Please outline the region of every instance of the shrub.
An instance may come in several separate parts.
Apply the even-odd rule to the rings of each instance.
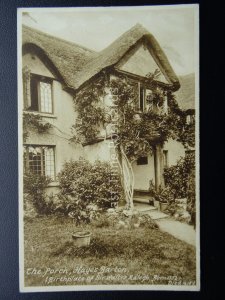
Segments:
[[[92,164],[84,159],[81,158],[77,161],[72,160],[65,163],[62,171],[58,175],[59,182],[61,190],[61,203],[58,208],[65,213],[73,212],[73,217],[78,222],[82,221],[89,222],[95,213],[94,212],[98,209],[104,210],[111,207],[120,200],[122,192],[121,184],[119,174],[115,174],[115,170],[112,170],[109,163],[97,161]]]
[[[155,222],[149,215],[142,214],[138,212],[136,212],[128,217],[122,210],[118,211],[115,210],[113,213],[107,213],[103,212],[99,217],[92,221],[92,225],[97,228],[108,227],[113,227],[119,229],[132,229],[140,227],[155,229],[159,227],[158,226]]]
[[[189,155],[185,156],[185,158],[181,158],[175,166],[172,166],[164,169],[164,173],[165,185],[169,187],[174,194],[176,199],[177,198],[183,198],[187,197],[190,177],[191,172],[195,169],[195,157],[194,153],[190,153]]]
[[[149,191],[150,195],[157,201],[159,201],[165,203],[171,202],[174,201],[175,197],[173,190],[171,190],[169,186],[163,188],[160,184],[159,188],[158,192],[152,180],[150,180]]]
[[[196,202],[195,185],[195,173],[193,169],[192,171],[189,178],[189,183],[187,193],[187,197],[188,201],[187,206],[187,211],[190,213],[191,217],[191,222],[194,226],[195,228],[196,222]]]
[[[186,158],[182,158],[178,161],[177,165],[169,167],[164,170],[164,177],[166,186],[170,189],[171,193],[173,193],[175,198],[187,198],[187,211],[191,214],[192,222],[195,226],[195,209],[196,203],[195,205],[196,200],[195,189],[195,156],[193,152],[191,152],[184,157]],[[175,207],[173,204],[171,207],[171,211],[174,211]]]
[[[51,209],[51,203],[48,203],[47,198],[44,191],[45,189],[51,181],[51,179],[50,178],[45,176],[32,173],[25,173],[23,177],[24,183],[24,198],[25,200],[29,199],[29,201],[31,201],[37,212],[37,213],[42,214],[46,214],[50,213]],[[27,207],[27,203],[25,201],[25,208]],[[31,197],[27,197],[28,194]]]

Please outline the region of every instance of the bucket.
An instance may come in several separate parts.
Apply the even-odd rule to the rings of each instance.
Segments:
[[[90,244],[90,239],[91,233],[88,231],[78,231],[74,233],[73,232],[72,237],[73,241],[75,246],[78,247],[82,247],[91,245]]]

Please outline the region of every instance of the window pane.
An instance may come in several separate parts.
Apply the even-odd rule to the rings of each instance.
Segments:
[[[54,179],[55,174],[54,157],[54,149],[49,147],[45,147],[44,152],[44,161],[45,161],[44,165],[44,169],[45,175],[50,177]]]
[[[140,87],[140,111],[143,111],[144,109],[144,88],[142,87]]]
[[[54,181],[55,177],[55,166],[54,151],[54,147],[48,146],[36,146],[38,147],[32,146],[24,146],[24,168],[29,168],[29,171],[35,174],[48,176],[52,178]]]
[[[152,111],[153,109],[153,94],[151,90],[150,89],[146,89],[145,97],[146,99],[146,108],[145,106],[146,111]]]
[[[34,76],[32,76],[30,82],[30,88],[31,106],[28,108],[32,111],[37,111],[39,110],[38,105],[38,90],[37,86],[38,82],[36,77]]]
[[[52,112],[52,97],[51,84],[46,82],[42,82],[41,80],[40,85],[40,100],[41,112],[53,113]]]
[[[41,175],[42,174],[41,161],[41,152],[36,150],[34,147],[29,147],[29,170],[33,173]]]

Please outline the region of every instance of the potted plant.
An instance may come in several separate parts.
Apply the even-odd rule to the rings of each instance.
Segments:
[[[164,212],[167,209],[168,205],[168,199],[167,190],[166,188],[162,188],[161,186],[159,187],[158,196],[160,204],[160,211]]]
[[[72,233],[72,237],[74,244],[74,246],[79,247],[83,247],[88,246],[90,245],[91,233],[90,231],[86,230],[82,229],[77,230]],[[73,223],[75,223],[75,218],[77,217],[75,211],[71,211],[68,215],[69,217],[73,219]],[[85,219],[86,217],[86,212],[82,212],[80,213]],[[79,217],[80,219],[80,216]]]
[[[156,207],[159,211],[160,209],[160,203],[158,199],[154,198],[154,207]]]
[[[169,202],[172,199],[173,195],[172,195],[170,190],[168,187],[164,188],[163,189],[160,185],[158,191],[156,191],[155,186],[151,180],[150,182],[150,186],[149,191],[153,197],[154,199],[154,206],[158,209],[163,212],[163,211],[167,210]]]
[[[155,188],[155,186],[152,180],[150,180],[149,185],[149,192],[153,200],[154,207],[156,207],[159,211],[160,207],[159,196]]]
[[[167,201],[163,199],[164,200],[160,201],[160,211],[164,212],[165,211],[167,210],[168,206],[168,201]]]

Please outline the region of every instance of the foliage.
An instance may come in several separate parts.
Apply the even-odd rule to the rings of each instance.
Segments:
[[[189,182],[187,192],[187,197],[188,201],[187,210],[190,214],[191,216],[191,221],[194,226],[196,225],[196,194],[195,177],[195,171],[193,170],[192,169],[189,178]]]
[[[153,95],[152,101],[154,106],[154,109],[142,112],[139,111],[138,104],[139,96],[137,86],[135,86],[128,80],[121,78],[111,80],[110,85],[110,90],[113,95],[114,103],[118,108],[118,114],[117,131],[119,135],[118,141],[125,151],[130,160],[134,160],[140,156],[145,156],[147,153],[152,152],[154,144],[161,141],[165,140],[168,135],[170,130],[167,123],[167,119],[164,113],[159,113],[159,108],[162,104],[164,95],[163,91],[159,88],[153,78],[146,79],[148,83],[152,87]]]
[[[195,119],[193,119],[193,120],[190,124],[186,124],[186,122],[183,126],[183,130],[180,133],[178,140],[178,141],[182,142],[182,143],[187,150],[190,147],[195,147]]]
[[[158,191],[157,191],[155,186],[152,180],[150,180],[149,192],[152,197],[157,201],[164,203],[170,203],[174,201],[175,197],[174,193],[173,192],[169,186],[163,188],[160,184]]]
[[[77,94],[75,101],[75,106],[78,116],[76,123],[73,127],[74,133],[73,141],[84,143],[95,141],[98,137],[101,129],[107,124],[111,123],[115,113],[104,107],[103,101],[107,88],[113,96],[113,105],[117,107],[117,115],[116,130],[118,150],[121,145],[130,160],[134,160],[140,156],[145,156],[147,153],[152,152],[153,148],[156,143],[162,143],[170,138],[172,138],[182,142],[185,147],[194,146],[194,124],[187,125],[185,113],[180,109],[174,96],[170,90],[164,91],[158,84],[156,80],[159,73],[155,72],[146,76],[146,82],[153,92],[150,100],[153,108],[141,112],[138,106],[139,94],[137,85],[125,78],[121,77],[107,81],[104,76],[99,78]],[[166,92],[167,94],[169,110],[167,114],[163,109],[163,103]]]
[[[96,141],[99,136],[100,130],[107,124],[114,123],[116,118],[116,130],[111,133],[111,137],[114,141],[120,156],[121,147],[123,148],[129,160],[133,161],[139,157],[153,152],[155,145],[159,144],[161,145],[170,138],[182,142],[185,147],[194,146],[195,136],[195,123],[186,124],[186,113],[180,109],[175,97],[170,89],[164,90],[157,82],[158,73],[156,70],[153,74],[149,73],[145,79],[146,86],[151,89],[152,93],[146,100],[148,105],[144,111],[140,111],[139,106],[139,89],[137,84],[124,77],[120,76],[108,81],[102,76],[78,93],[75,99],[75,106],[78,113],[78,120],[73,127],[74,131],[74,141],[83,143]],[[167,182],[169,187],[163,190],[160,188],[155,197],[163,201],[177,197],[184,197],[187,193],[187,182],[188,174],[186,168],[187,161],[183,165],[180,162],[175,168],[166,170]],[[109,90],[113,100],[113,104],[114,108],[108,108],[104,107],[104,97]],[[166,96],[168,100],[168,112],[164,107],[164,100]],[[170,181],[170,177],[174,179]],[[176,175],[172,176],[173,172]]]
[[[168,94],[168,103],[169,107],[170,117],[173,121],[173,129],[174,133],[175,133],[173,138],[182,143],[185,148],[187,149],[190,147],[195,147],[195,121],[194,117],[192,120],[193,121],[188,124],[186,120],[186,116],[187,116],[186,112],[181,110],[175,98],[175,95],[170,92]]]
[[[70,215],[78,222],[83,222],[81,221],[89,222],[95,213],[94,211],[101,209],[106,209],[116,202],[117,204],[122,194],[120,179],[119,175],[115,174],[115,170],[113,171],[109,163],[97,161],[93,164],[81,158],[77,161],[72,160],[69,162],[65,163],[63,168],[58,177],[61,190],[61,204],[57,207],[66,213],[71,213]]]
[[[100,131],[100,127],[104,122],[106,116],[105,114],[105,110],[103,106],[103,98],[105,94],[105,90],[104,88],[105,84],[104,77],[100,77],[89,85],[88,88],[85,88],[78,92],[75,98],[74,97],[75,111],[79,114],[75,124],[72,127],[74,135],[71,141],[82,143],[95,141]]]
[[[178,161],[177,165],[169,167],[164,170],[164,174],[165,182],[172,195],[174,195],[174,198],[187,198],[187,210],[191,216],[191,221],[195,226],[196,208],[196,198],[195,175],[195,156],[194,152],[191,152],[184,157],[186,158],[182,158]],[[171,202],[169,209],[171,213],[175,212],[176,207],[175,203]]]
[[[32,128],[36,128],[40,134],[48,131],[52,126],[51,124],[47,122],[43,122],[43,118],[39,114],[35,115],[37,114],[27,113],[23,113],[23,138],[24,142],[26,141],[29,135],[29,129]]]
[[[121,210],[115,210],[114,212],[108,213],[102,213],[95,219],[91,222],[92,225],[97,228],[106,227],[113,227],[119,229],[132,229],[140,227],[156,229],[158,226],[155,222],[149,215],[146,215],[139,212],[135,212],[135,213],[130,215],[130,216],[125,215],[123,211]]]
[[[176,165],[169,167],[164,169],[164,177],[166,186],[168,186],[174,194],[176,199],[177,198],[183,198],[187,197],[190,175],[193,170],[195,170],[195,155],[194,153],[190,153],[190,154],[185,156],[185,157],[180,159]]]
[[[51,202],[48,202],[47,198],[44,191],[45,189],[51,181],[51,179],[50,178],[43,175],[36,174],[32,173],[25,173],[23,177],[24,183],[24,193],[29,195],[30,197],[29,198],[36,210],[38,214],[49,214],[51,211]],[[27,199],[26,195],[24,195],[24,199]]]

